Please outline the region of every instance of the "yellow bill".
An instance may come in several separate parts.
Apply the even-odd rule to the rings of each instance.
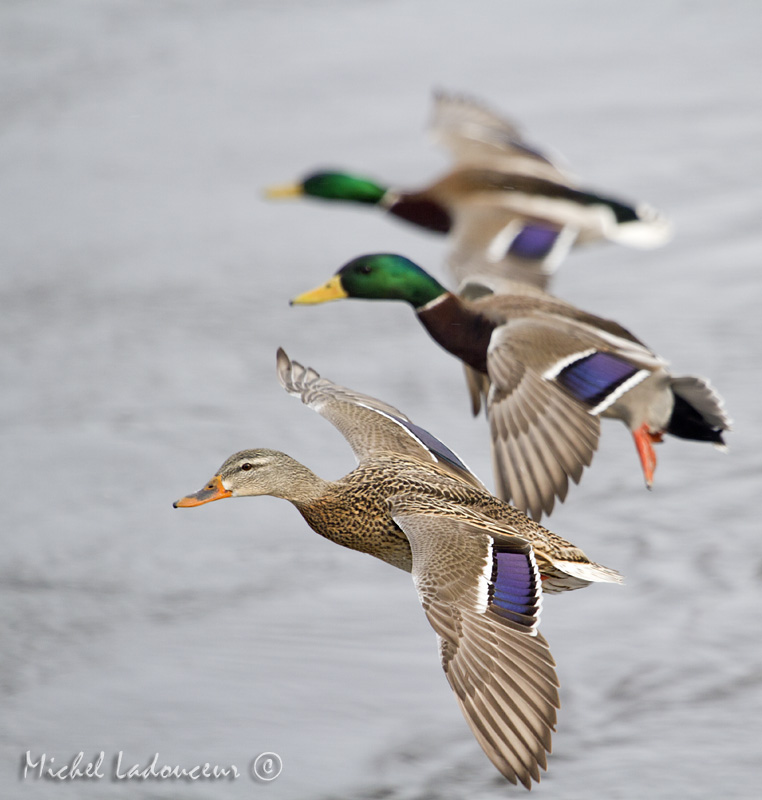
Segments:
[[[341,279],[339,275],[334,275],[328,282],[321,286],[297,296],[290,301],[290,305],[303,305],[318,304],[333,300],[344,299],[349,296],[341,284]]]
[[[304,191],[301,184],[293,183],[288,184],[276,185],[266,188],[264,193],[266,198],[271,199],[279,199],[299,197],[303,195]]]

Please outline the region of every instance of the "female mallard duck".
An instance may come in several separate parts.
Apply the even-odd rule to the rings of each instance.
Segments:
[[[468,300],[451,293],[417,265],[400,255],[378,254],[359,257],[346,264],[327,284],[294,299],[291,304],[313,304],[346,297],[402,300],[411,304],[430,336],[469,367],[474,414],[478,413],[484,396],[490,428],[497,494],[538,519],[553,508],[555,496],[564,501],[570,476],[577,483],[597,447],[600,430],[599,416],[621,419],[632,431],[648,487],[652,484],[656,460],[652,443],[661,441],[664,433],[724,445],[722,434],[730,425],[721,400],[704,378],[671,376],[664,361],[619,324],[587,313],[538,290],[519,294],[495,294]]]
[[[661,245],[670,237],[671,227],[663,217],[645,205],[638,206],[582,188],[548,158],[522,139],[516,127],[471,100],[438,94],[431,130],[452,152],[456,163],[451,172],[423,189],[407,191],[389,188],[370,179],[344,172],[324,171],[313,173],[299,183],[269,188],[268,197],[306,196],[379,206],[395,216],[432,231],[451,234],[451,248],[448,263],[456,286],[474,274],[498,275],[546,287],[550,277],[574,244],[604,239],[642,248]]]
[[[339,481],[326,481],[284,453],[262,449],[246,450],[229,457],[205,488],[174,503],[175,507],[195,506],[225,497],[271,495],[291,501],[314,531],[341,545],[364,552],[411,572],[424,610],[438,636],[443,667],[461,709],[481,747],[505,777],[530,788],[532,779],[539,781],[539,767],[545,768],[559,703],[554,663],[546,642],[538,631],[542,590],[556,592],[582,587],[592,581],[621,582],[616,572],[589,561],[583,552],[491,495],[452,451],[393,407],[322,379],[315,371],[292,361],[279,349],[277,359],[278,376],[285,389],[333,423],[346,438],[358,461],[358,467]]]

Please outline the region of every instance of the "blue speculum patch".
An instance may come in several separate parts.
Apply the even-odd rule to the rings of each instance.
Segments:
[[[530,553],[505,552],[494,550],[493,555],[493,570],[491,592],[491,606],[496,606],[502,611],[502,615],[522,625],[531,624],[531,619],[535,617],[539,602],[536,596],[538,578],[532,565]]]
[[[409,421],[400,419],[395,417],[396,421],[401,425],[407,429],[418,439],[439,459],[447,462],[468,473],[471,473],[467,466],[444,444],[426,430]]]
[[[597,405],[623,383],[639,371],[639,368],[610,353],[596,352],[565,367],[556,377],[556,381],[566,388],[574,397],[592,406]]]
[[[508,254],[517,257],[535,260],[542,260],[551,252],[559,235],[559,230],[539,226],[527,225],[516,236],[508,249]]]

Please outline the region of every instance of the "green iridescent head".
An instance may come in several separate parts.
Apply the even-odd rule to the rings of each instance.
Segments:
[[[326,284],[293,299],[291,304],[314,304],[342,298],[401,300],[409,303],[417,309],[439,297],[447,291],[439,282],[410,260],[398,254],[366,254],[345,264]]]
[[[367,178],[341,172],[324,171],[311,174],[300,183],[273,187],[267,190],[267,196],[271,198],[291,197],[305,195],[330,200],[337,200],[374,205],[379,203],[388,190]]]

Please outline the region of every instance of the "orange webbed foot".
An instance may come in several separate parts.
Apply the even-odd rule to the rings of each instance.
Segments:
[[[647,488],[651,489],[653,481],[653,477],[657,462],[656,456],[652,444],[661,442],[663,437],[661,433],[650,433],[647,423],[643,423],[640,427],[633,432],[633,436],[640,460]]]

